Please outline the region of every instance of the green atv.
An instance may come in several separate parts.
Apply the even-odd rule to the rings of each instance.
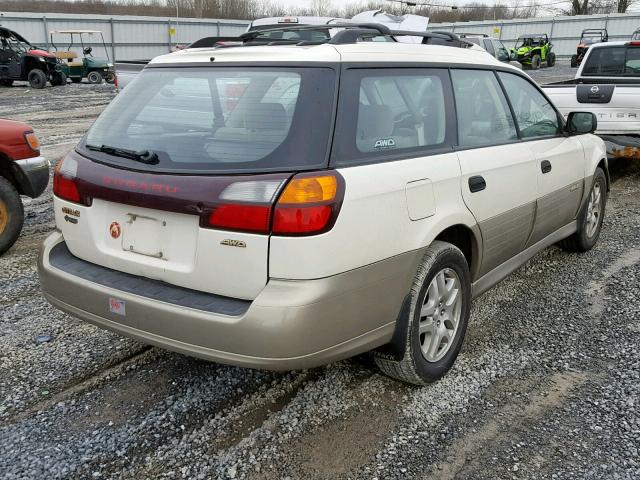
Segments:
[[[515,47],[511,49],[511,55],[513,60],[517,60],[523,67],[527,66],[533,69],[537,69],[541,67],[542,63],[545,62],[547,67],[552,67],[555,63],[556,57],[552,49],[553,44],[549,40],[547,34],[529,34],[518,37],[516,41]]]
[[[115,83],[116,75],[114,65],[111,61],[102,32],[95,30],[59,30],[50,32],[50,44],[55,51],[51,52],[62,62],[62,70],[73,83],[79,83],[85,78],[92,84],[99,84],[105,81],[111,84]],[[92,55],[93,49],[92,44],[101,46],[104,50],[106,58],[99,58]],[[54,35],[58,37],[63,36],[68,38],[66,48],[59,48],[54,42]],[[77,39],[82,52],[82,56],[71,49],[78,46]]]

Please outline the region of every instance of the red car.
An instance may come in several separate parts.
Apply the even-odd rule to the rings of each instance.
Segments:
[[[38,197],[47,187],[49,179],[49,161],[40,155],[40,144],[31,127],[25,123],[0,119],[0,255],[10,248],[17,239],[23,226],[24,217],[23,206],[19,195],[24,195],[34,198]]]

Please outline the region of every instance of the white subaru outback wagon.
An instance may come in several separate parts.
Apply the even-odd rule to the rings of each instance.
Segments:
[[[558,242],[566,249],[584,251],[594,247],[602,225],[609,182],[604,143],[592,134],[597,122],[590,113],[571,114],[566,122],[540,89],[524,73],[481,52],[455,46],[395,43],[384,26],[345,26],[329,40],[257,42],[248,37],[243,44],[169,55],[155,59],[105,110],[78,145],[56,168],[54,181],[56,230],[44,243],[38,266],[45,298],[56,307],[86,321],[157,346],[222,363],[279,370],[313,367],[371,350],[383,373],[418,385],[440,378],[454,363],[463,342],[472,300],[543,249]],[[389,41],[363,41],[378,36]],[[420,34],[428,40],[440,34]]]

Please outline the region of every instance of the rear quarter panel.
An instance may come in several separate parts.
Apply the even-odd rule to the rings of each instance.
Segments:
[[[426,247],[447,227],[458,224],[473,226],[475,221],[463,202],[460,190],[460,169],[457,155],[453,153],[337,169],[345,180],[345,197],[337,220],[332,230],[321,235],[305,237],[286,237],[272,236],[270,244],[269,273],[271,278],[296,279],[311,279],[327,277],[377,262],[400,254]],[[432,201],[433,205],[426,208],[407,204],[418,199]],[[422,189],[415,191],[416,181],[418,186],[432,185],[432,193]]]

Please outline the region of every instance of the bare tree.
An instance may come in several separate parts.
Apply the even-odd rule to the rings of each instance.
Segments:
[[[328,16],[333,9],[331,0],[312,0],[311,5],[311,9],[314,15],[319,16]]]

